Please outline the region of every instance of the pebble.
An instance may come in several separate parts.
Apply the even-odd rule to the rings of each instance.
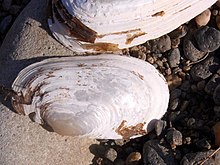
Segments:
[[[213,94],[213,98],[214,102],[218,105],[220,105],[220,83],[215,89]]]
[[[161,134],[165,128],[167,124],[166,125],[166,121],[161,120],[157,120],[155,123],[155,128],[154,128],[157,136],[161,135]]]
[[[192,35],[192,34],[189,35],[184,38],[183,44],[183,48],[184,56],[188,59],[192,61],[197,61],[202,58],[206,55],[206,52],[203,52],[197,49],[195,46],[196,45],[195,40]]]
[[[5,17],[4,17],[2,21],[0,23],[0,33],[2,34],[6,33],[6,32],[11,24],[12,22],[12,17],[13,16],[9,15]]]
[[[180,63],[180,52],[178,48],[174,48],[176,49],[171,49],[171,51],[169,53],[167,59],[168,57],[168,62],[171,68],[173,68],[178,67],[178,66]]]
[[[210,155],[213,153],[213,150],[208,150],[210,151],[202,152],[190,153],[185,155],[181,161],[180,165],[181,164],[184,165],[188,165],[201,164],[202,162],[203,161]],[[211,157],[202,165],[215,165],[215,160]]]
[[[148,41],[143,45],[146,46],[147,49],[154,53],[163,53],[171,49],[171,40],[169,36],[167,35],[165,35],[161,37],[153,40]]]
[[[105,153],[105,157],[111,161],[114,162],[114,161],[117,157],[117,152],[114,150],[116,149],[110,148],[108,149],[107,149]]]
[[[144,165],[165,165],[169,164],[170,165],[174,165],[176,164],[174,160],[174,156],[172,152],[169,148],[169,147],[164,144],[160,144],[159,140],[149,140],[144,144],[143,151],[143,157]]]
[[[197,64],[196,64],[191,68],[190,73],[194,81],[198,81],[203,80],[213,75],[213,73],[214,73],[218,70],[219,66],[219,59],[214,56],[209,56],[211,57],[208,57],[203,61]]]
[[[214,74],[210,80],[208,82],[205,87],[205,89],[206,93],[211,94],[213,94],[215,89],[216,88],[219,83],[220,85],[220,75],[218,74]]]
[[[199,81],[197,84],[197,89],[201,91],[204,90],[205,86],[206,86],[206,84],[205,80],[201,80],[203,81]]]
[[[173,128],[172,128],[170,129],[169,129],[166,135],[166,139],[171,146],[172,149],[175,149],[176,147],[177,146],[182,145],[182,133],[179,131]]]
[[[172,110],[174,110],[178,107],[179,103],[179,98],[175,98],[177,99],[173,99],[170,103],[169,108]]]
[[[211,146],[209,142],[204,138],[199,140],[195,143],[196,145],[199,149],[211,149]]]
[[[173,90],[172,90],[170,94],[170,99],[171,101],[175,99],[180,97],[181,95],[181,90],[177,88]]]
[[[216,30],[215,28],[206,26],[203,26],[199,28],[194,34],[195,39],[197,43],[199,49],[204,52],[212,52],[219,48],[220,44],[220,31]]]
[[[208,9],[202,12],[202,13],[195,17],[195,22],[196,22],[198,27],[204,26],[207,25],[210,20],[211,15],[211,11]]]
[[[215,106],[214,109],[215,114],[218,118],[220,115],[220,106]]]
[[[180,38],[175,38],[177,39],[171,39],[171,48],[174,48],[172,49],[177,48],[178,48],[179,45],[181,41],[180,42]]]
[[[130,153],[125,162],[125,165],[138,165],[140,160],[142,156],[141,157],[141,153],[137,152],[134,152]]]

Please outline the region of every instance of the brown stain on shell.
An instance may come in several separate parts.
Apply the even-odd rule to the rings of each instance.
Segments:
[[[134,39],[144,35],[147,33],[140,31],[136,33],[131,35],[132,34],[128,34],[127,37],[125,45],[126,44],[130,44]]]
[[[156,17],[165,15],[165,12],[163,11],[159,11],[161,12],[158,12],[152,15],[152,17]]]
[[[118,48],[118,44],[106,43],[96,43],[92,44],[84,44],[80,45],[85,49],[89,49],[87,50],[91,49],[99,52],[106,51],[119,51],[120,49]]]
[[[123,120],[116,130],[116,134],[117,133],[122,136],[123,139],[128,139],[133,136],[138,135],[145,135],[147,134],[146,130],[143,129],[143,128],[146,123],[138,123],[137,125],[133,126],[126,126],[126,122],[127,121]]]

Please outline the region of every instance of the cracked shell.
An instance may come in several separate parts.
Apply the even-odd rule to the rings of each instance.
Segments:
[[[119,51],[120,49],[127,48],[144,43],[148,40],[154,39],[170,32],[178,27],[182,24],[190,20],[201,13],[217,1],[215,0],[51,0],[50,7],[50,13],[48,21],[49,26],[55,38],[68,48],[78,52],[93,52],[97,51],[101,52],[110,51]]]
[[[73,136],[86,136],[92,138],[117,139],[126,138],[124,139],[132,138],[143,135],[154,128],[154,124],[155,120],[159,119],[163,116],[167,109],[169,97],[169,92],[167,84],[164,78],[153,66],[146,62],[132,57],[105,54],[97,56],[84,56],[72,57],[52,58],[35,63],[25,68],[19,73],[12,86],[13,90],[17,93],[17,96],[12,98],[12,104],[16,111],[21,112],[26,115],[33,113],[35,122],[42,124],[47,123],[56,132],[62,135]]]

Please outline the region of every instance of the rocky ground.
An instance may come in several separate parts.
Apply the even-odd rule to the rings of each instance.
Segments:
[[[213,164],[220,165],[220,152],[218,152],[220,144],[217,134],[219,130],[217,125],[220,120],[220,47],[220,8],[217,3],[199,16],[170,33],[154,40],[149,41],[143,44],[124,51],[124,53],[147,61],[155,66],[166,78],[168,82],[170,90],[170,101],[168,111],[164,117],[156,123],[156,129],[147,135],[140,138],[129,140],[99,140],[101,144],[95,144],[89,147],[91,151],[94,155],[93,164],[96,165],[130,165],[153,164],[151,165],[166,164],[171,165],[180,164],[187,165],[204,164],[208,165]],[[30,0],[17,1],[9,0],[0,0],[0,44],[1,44],[7,32],[17,15]]]

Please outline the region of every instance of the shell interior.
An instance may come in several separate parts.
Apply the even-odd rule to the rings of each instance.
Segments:
[[[36,114],[34,120],[42,125],[45,122],[51,126],[55,132],[63,135],[74,136],[87,136],[93,138],[118,139],[123,138],[131,138],[143,135],[154,128],[154,121],[161,118],[167,110],[169,96],[169,92],[167,84],[164,78],[153,66],[146,62],[135,58],[123,56],[104,54],[106,55],[91,56],[52,58],[35,63],[22,70],[12,85],[13,89],[20,97],[25,98],[26,102],[12,102],[15,108],[20,107],[26,115],[32,113]]]

